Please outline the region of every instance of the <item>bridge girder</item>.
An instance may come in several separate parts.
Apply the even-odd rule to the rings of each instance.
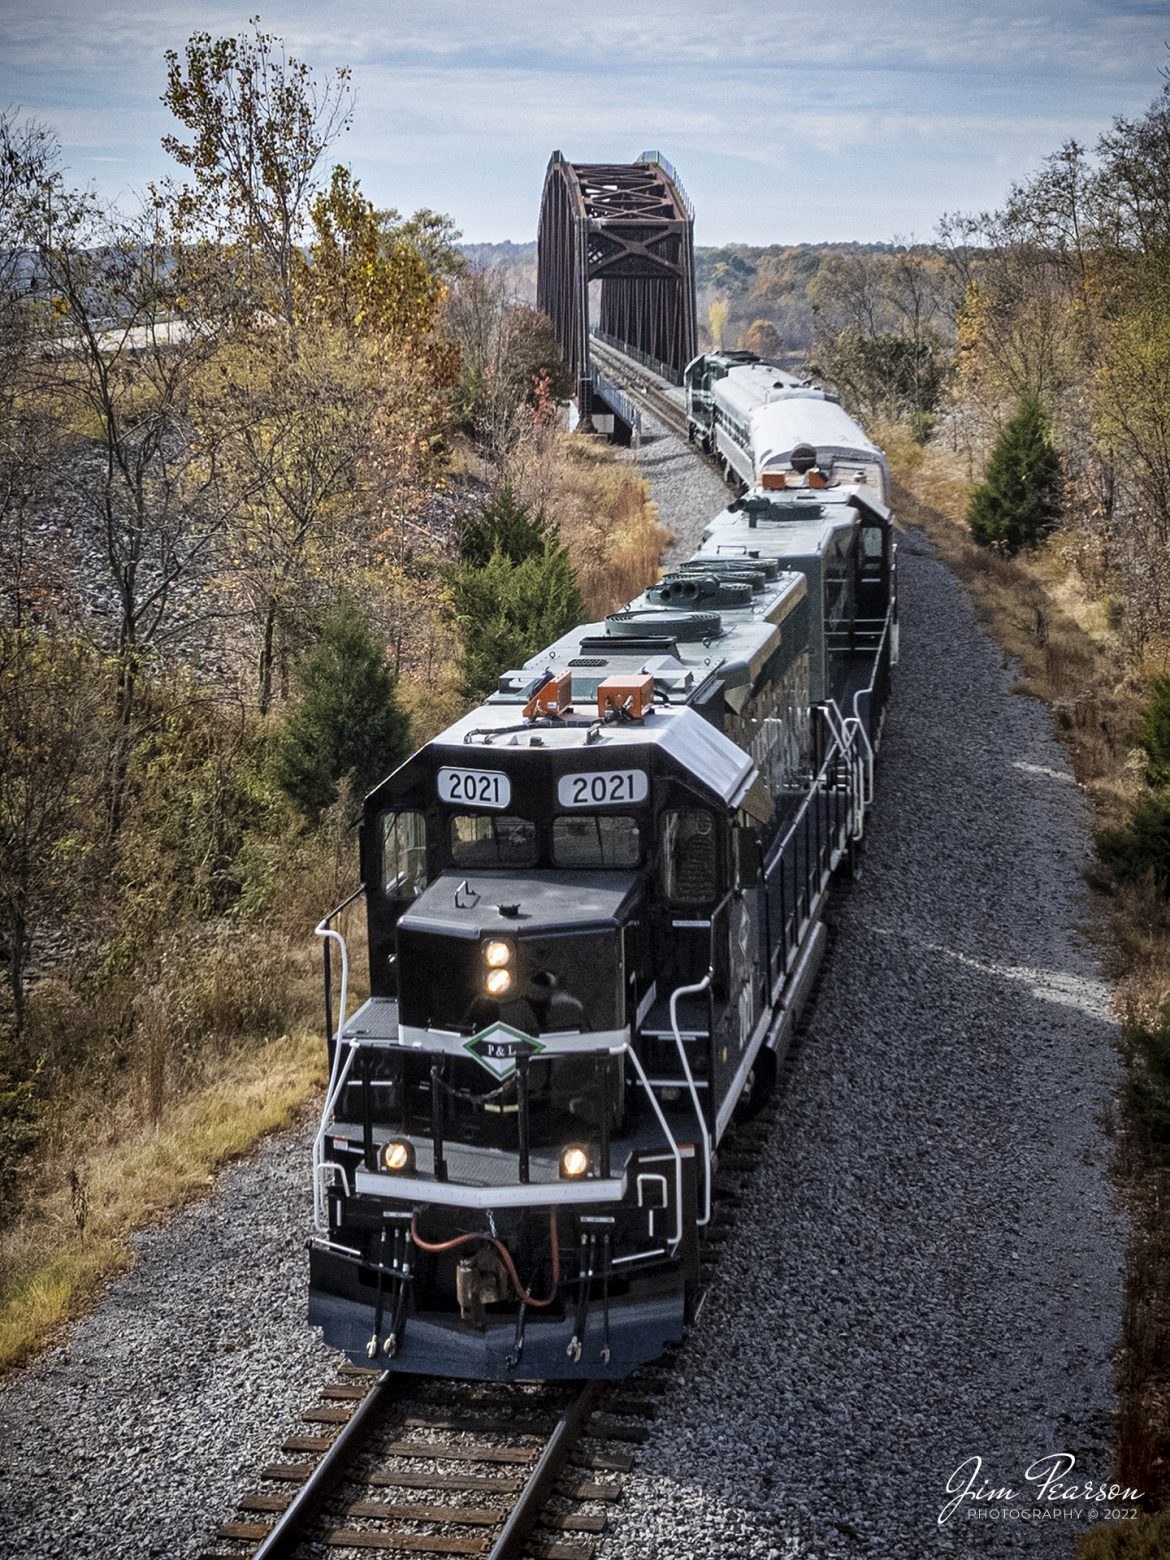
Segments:
[[[557,150],[547,167],[538,230],[538,306],[550,316],[567,365],[577,382],[581,419],[588,420],[592,385],[589,346],[591,281],[601,281],[598,326],[602,332],[654,361],[668,377],[680,383],[684,366],[695,355],[696,323],[693,210],[672,167],[656,153],[645,153],[633,164],[572,164]]]

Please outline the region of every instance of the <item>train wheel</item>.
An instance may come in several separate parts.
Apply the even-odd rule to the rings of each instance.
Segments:
[[[777,1055],[769,1049],[761,1049],[756,1058],[747,1080],[744,1091],[736,1107],[735,1120],[743,1122],[751,1120],[765,1107],[775,1088],[778,1075]]]

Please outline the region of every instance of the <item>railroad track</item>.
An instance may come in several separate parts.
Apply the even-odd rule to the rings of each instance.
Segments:
[[[301,1418],[302,1427],[281,1442],[279,1459],[263,1466],[232,1520],[221,1524],[198,1560],[289,1560],[300,1555],[338,1557],[371,1552],[471,1556],[502,1560],[591,1560],[594,1539],[605,1531],[608,1511],[622,1496],[622,1478],[634,1467],[633,1449],[650,1435],[644,1421],[656,1417],[655,1395],[673,1380],[672,1353],[622,1383],[573,1386],[460,1382],[407,1376],[347,1365]],[[731,1132],[720,1155],[714,1216],[704,1238],[702,1274],[705,1299],[726,1249],[733,1245],[738,1212],[780,1109],[783,1084],[763,1111]],[[781,1070],[786,1076],[801,1040],[806,1016]]]
[[[347,1365],[281,1444],[278,1459],[262,1467],[232,1520],[222,1523],[197,1560],[292,1560],[298,1556],[346,1557],[374,1552],[484,1557],[488,1560],[592,1560],[593,1542],[607,1527],[607,1512],[622,1496],[622,1479],[634,1465],[633,1449],[650,1436],[644,1421],[656,1417],[655,1395],[673,1381],[672,1353],[623,1383],[578,1386],[460,1382],[407,1376]],[[729,1133],[719,1157],[714,1215],[704,1239],[702,1273],[705,1300],[727,1249],[733,1247],[739,1212],[781,1107],[785,1084],[815,1003],[815,991],[781,1066],[778,1089],[761,1112]]]
[[[688,436],[687,414],[666,392],[662,381],[649,370],[642,368],[594,337],[590,343],[590,354],[602,370],[611,376],[618,385],[646,407],[669,431],[686,440]]]
[[[370,1551],[483,1556],[490,1560],[591,1560],[591,1536],[605,1531],[605,1509],[621,1496],[620,1476],[633,1467],[629,1445],[646,1439],[646,1426],[633,1421],[654,1414],[653,1404],[597,1383],[575,1388],[442,1382],[346,1366],[337,1382],[323,1390],[321,1403],[301,1414],[306,1428],[283,1441],[280,1460],[262,1468],[255,1490],[239,1500],[236,1518],[221,1525],[200,1560],[268,1560],[308,1553],[328,1555]]]

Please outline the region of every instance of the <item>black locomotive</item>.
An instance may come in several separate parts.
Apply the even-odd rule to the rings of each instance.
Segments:
[[[360,837],[372,997],[355,1011],[331,1023],[331,1083],[313,1158],[317,1232],[311,1243],[311,1320],[356,1362],[471,1379],[622,1377],[679,1338],[698,1294],[700,1237],[711,1215],[714,1163],[734,1113],[755,1110],[767,1093],[822,954],[824,905],[833,873],[853,857],[872,795],[873,764],[898,637],[892,519],[872,485],[815,485],[793,471],[784,486],[754,491],[714,518],[699,552],[615,616],[581,627],[500,678],[497,693],[410,758],[366,798]],[[340,941],[330,917],[317,930]]]

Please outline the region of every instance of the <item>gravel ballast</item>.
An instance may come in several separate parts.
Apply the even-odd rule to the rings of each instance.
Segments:
[[[677,1364],[678,1382],[661,1408],[598,1557],[776,1557],[1069,1556],[1097,1501],[1037,1501],[1024,1473],[1049,1452],[1077,1457],[1066,1482],[1112,1479],[1113,1355],[1121,1331],[1123,1230],[1106,1177],[1110,1146],[1102,1123],[1117,1087],[1116,1035],[1093,950],[1078,929],[1087,912],[1080,881],[1091,851],[1089,815],[1043,705],[1012,694],[1012,670],[978,626],[968,596],[916,533],[899,545],[902,651],[883,745],[862,877],[842,899],[838,937],[766,1153],[719,1264],[717,1285]],[[706,480],[696,510],[685,492],[680,440],[647,439],[645,471],[665,520],[687,537],[710,515]],[[1016,1500],[967,1502],[940,1527],[948,1480],[969,1457],[982,1457],[982,1481],[1019,1492]],[[1080,1511],[1080,1517],[1017,1515],[1021,1510]]]
[[[737,1214],[712,1293],[598,1549],[598,1560],[913,1559],[937,1554],[1069,1556],[1088,1518],[971,1517],[972,1501],[940,1528],[946,1482],[964,1459],[981,1456],[986,1482],[1022,1493],[1003,1509],[1033,1508],[1024,1470],[1048,1452],[1076,1455],[1075,1477],[1108,1478],[1114,1407],[1111,1355],[1121,1329],[1123,1228],[1111,1205],[1102,1114],[1118,1084],[1114,1028],[1092,950],[1077,928],[1086,911],[1078,884],[1089,853],[1089,817],[1042,706],[1011,694],[1011,671],[977,626],[966,595],[919,537],[901,542],[902,643],[861,880],[850,888],[811,1024],[798,1049],[766,1158]],[[138,1264],[59,1348],[0,1385],[2,1554],[18,1556],[195,1556],[338,1362],[305,1325],[310,1134],[304,1129],[266,1144],[257,1159],[225,1172],[209,1200],[137,1239]],[[728,491],[676,438],[648,436],[639,459],[683,558]]]
[[[136,1236],[137,1266],[113,1285],[99,1308],[71,1329],[65,1347],[52,1350],[30,1367],[0,1383],[0,1555],[27,1557],[188,1557],[207,1549],[216,1524],[232,1517],[234,1497],[246,1488],[326,1380],[335,1378],[338,1359],[306,1325],[307,1259],[304,1247],[311,1215],[310,1178],[311,1130],[300,1130],[266,1142],[257,1158],[223,1172],[211,1198],[180,1213],[169,1225]]]

